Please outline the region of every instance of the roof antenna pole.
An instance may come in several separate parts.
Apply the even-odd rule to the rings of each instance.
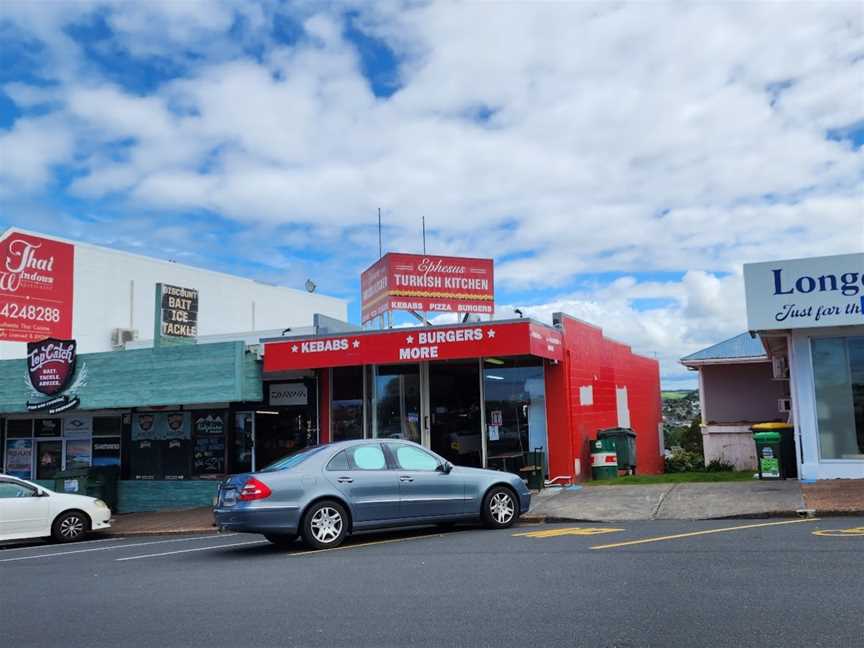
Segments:
[[[383,256],[382,237],[382,226],[381,213],[381,209],[379,206],[378,211],[378,227],[379,249],[379,260]]]
[[[423,253],[425,256],[426,252],[426,239],[425,220],[425,216],[421,216],[422,237],[423,249]]]

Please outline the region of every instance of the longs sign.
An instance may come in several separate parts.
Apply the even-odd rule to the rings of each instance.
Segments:
[[[389,253],[361,274],[362,307],[362,319],[364,323],[390,310],[403,310],[492,314],[494,310],[493,260],[483,259]]]
[[[859,325],[864,324],[864,254],[852,254],[757,263],[744,265],[744,275],[748,324],[749,330],[762,330]]]
[[[556,330],[526,322],[446,327],[409,328],[382,332],[280,341],[265,344],[264,372],[278,372],[290,370],[371,364],[384,364],[498,356],[532,355],[555,360],[563,360],[562,340],[561,333]]]
[[[0,341],[16,341],[31,342],[49,337],[70,338],[72,333],[74,254],[73,245],[12,231],[0,241]]]

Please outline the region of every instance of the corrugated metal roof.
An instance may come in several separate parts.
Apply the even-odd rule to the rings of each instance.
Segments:
[[[767,357],[765,350],[759,337],[752,337],[746,332],[681,358],[682,363],[713,360]]]

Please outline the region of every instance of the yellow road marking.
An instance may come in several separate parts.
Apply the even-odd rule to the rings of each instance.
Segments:
[[[625,529],[614,528],[576,527],[526,532],[513,534],[514,537],[522,537],[543,538],[565,536],[588,536],[623,531]]]
[[[825,537],[851,537],[864,536],[864,526],[860,527],[856,527],[847,529],[834,529],[820,530],[812,532],[815,535]]]
[[[347,550],[364,547],[394,543],[433,537],[443,537],[443,534],[426,534],[426,535],[406,537],[407,538],[399,538],[346,545],[327,549],[311,550],[286,554],[289,556],[312,556],[327,552]]]
[[[596,546],[591,547],[591,549],[608,549],[657,542],[704,535],[748,529],[801,523],[818,521],[818,518],[808,518],[775,522],[752,524],[730,527],[663,536]]]

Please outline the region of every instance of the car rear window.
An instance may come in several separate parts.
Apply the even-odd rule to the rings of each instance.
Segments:
[[[334,471],[344,471],[349,469],[349,465],[347,455],[345,451],[341,451],[334,456],[327,465],[327,470]]]
[[[278,460],[257,472],[272,472],[292,468],[300,464],[310,457],[325,449],[327,446],[316,446],[314,447],[305,449],[301,451]]]

